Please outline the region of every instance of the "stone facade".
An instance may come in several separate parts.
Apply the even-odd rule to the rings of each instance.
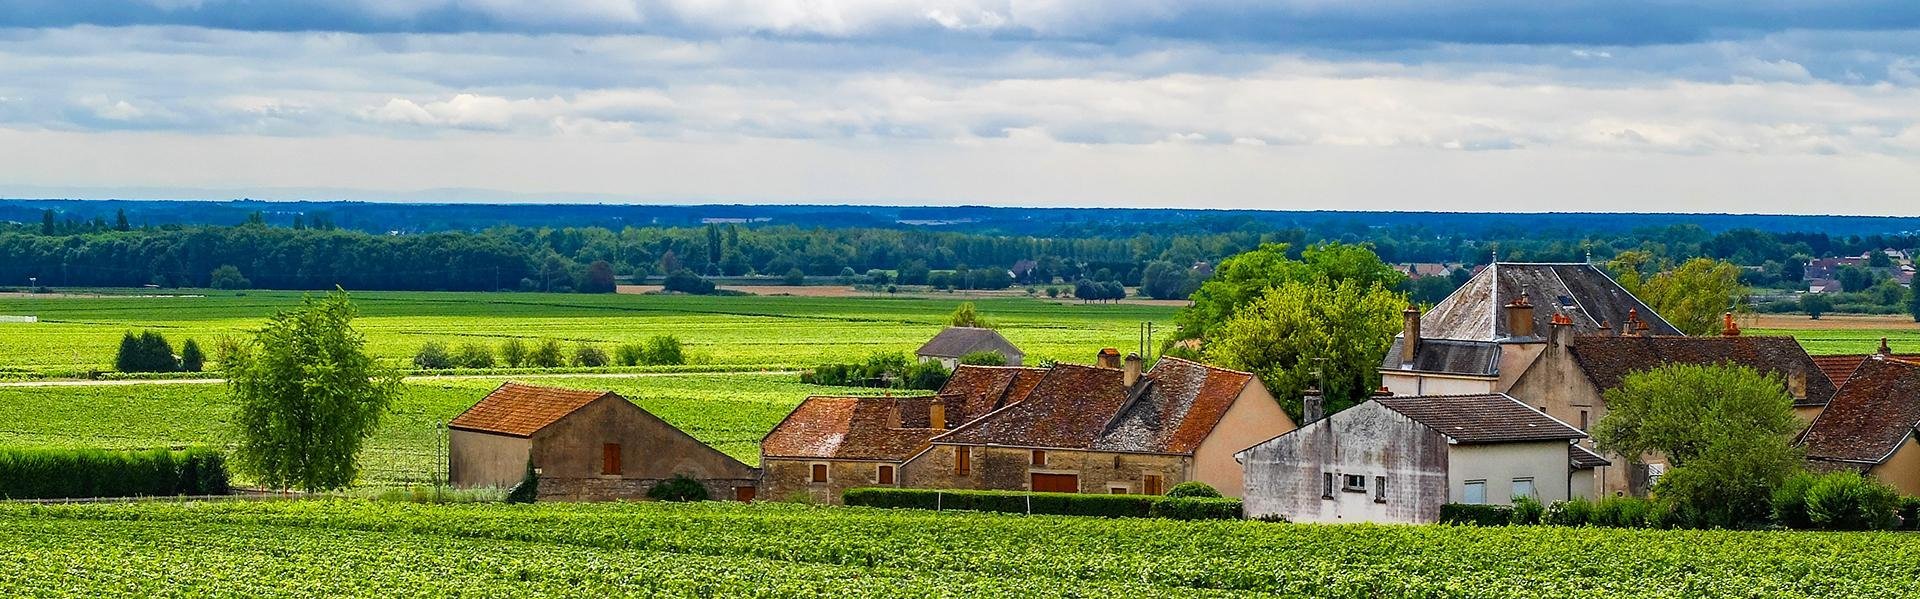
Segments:
[[[607,501],[644,499],[652,487],[668,479],[657,479],[614,477],[568,478],[540,476],[538,499],[545,501]],[[752,478],[735,479],[703,479],[699,481],[706,489],[710,500],[733,500],[752,499],[759,480]]]
[[[891,462],[856,460],[804,460],[766,457],[763,461],[760,485],[762,499],[782,501],[804,496],[808,501],[825,504],[840,504],[845,491],[852,488],[873,487],[901,487],[903,464]],[[827,481],[822,483],[813,481],[812,472],[815,465],[827,465]],[[880,484],[880,470],[882,466],[894,468],[894,484]]]
[[[1146,493],[1147,476],[1160,476],[1161,493],[1179,483],[1190,480],[1193,459],[1179,455],[1102,452],[1045,448],[1045,465],[1033,465],[1033,449],[1008,447],[938,444],[906,463],[904,485],[912,488],[1032,491],[1033,474],[1071,475],[1077,477],[1078,493]],[[956,451],[967,450],[971,454],[968,473],[958,473]]]

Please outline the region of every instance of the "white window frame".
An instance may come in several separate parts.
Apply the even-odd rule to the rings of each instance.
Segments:
[[[1341,490],[1344,492],[1363,493],[1367,493],[1367,475],[1346,473],[1341,476]]]

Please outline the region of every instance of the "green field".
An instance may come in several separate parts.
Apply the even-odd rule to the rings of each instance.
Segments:
[[[1890,347],[1897,353],[1910,354],[1920,354],[1920,327],[1895,329],[1749,329],[1744,333],[1752,335],[1788,335],[1796,337],[1808,353],[1815,355],[1848,354],[1864,354],[1876,351],[1882,338],[1887,339]]]
[[[667,333],[680,337],[698,361],[744,369],[809,367],[827,361],[853,361],[879,350],[910,352],[938,332],[960,300],[912,298],[849,298],[757,296],[600,295],[505,293],[359,292],[352,296],[362,315],[355,325],[367,335],[371,352],[399,364],[426,342],[481,341],[494,346],[508,338],[557,340],[612,345]],[[70,375],[90,370],[109,370],[120,338],[128,329],[152,329],[166,334],[176,345],[191,337],[206,345],[220,335],[237,335],[261,325],[273,311],[297,304],[302,293],[256,291],[240,295],[212,291],[203,297],[0,297],[0,315],[37,316],[38,324],[0,323],[0,371],[28,375]],[[1136,347],[1139,322],[1150,321],[1169,331],[1175,307],[1139,305],[1095,305],[1022,298],[973,299],[981,312],[1033,360],[1051,359],[1089,362],[1101,346]]]
[[[1303,525],[972,514],[755,504],[474,504],[441,506],[353,501],[57,506],[0,505],[0,586],[24,596],[866,596],[911,597],[981,596],[1158,597],[1262,595],[1344,597],[1910,597],[1920,593],[1920,537],[1913,534],[1622,530],[1589,528]]]
[[[222,384],[146,384],[28,387],[0,387],[0,446],[136,448],[224,444],[231,438],[227,420],[233,409]],[[575,388],[612,390],[715,447],[750,464],[757,464],[758,441],[808,394],[880,392],[800,384],[792,375],[734,373],[607,377],[547,377],[522,379],[530,383]],[[473,378],[409,382],[362,458],[365,481],[375,485],[430,479],[446,443],[438,426],[479,400],[504,378]]]

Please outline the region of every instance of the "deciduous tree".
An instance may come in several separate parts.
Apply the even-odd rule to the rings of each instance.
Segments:
[[[1648,304],[1662,317],[1682,332],[1689,335],[1709,335],[1722,328],[1722,315],[1727,311],[1744,306],[1743,300],[1749,290],[1740,282],[1741,268],[1725,261],[1697,258],[1688,261],[1677,268],[1656,274],[1637,285],[1631,285],[1622,279],[1622,285]]]
[[[1289,257],[1289,244],[1265,244],[1254,250],[1233,256],[1221,262],[1211,277],[1191,295],[1193,304],[1180,313],[1178,320],[1180,338],[1212,338],[1215,329],[1230,320],[1239,309],[1264,296],[1269,290],[1291,282],[1312,282],[1329,285],[1353,281],[1361,290],[1377,285],[1383,289],[1396,289],[1405,277],[1383,262],[1368,246],[1334,243],[1307,247],[1298,260]]]
[[[1379,376],[1376,370],[1400,325],[1400,315],[1408,300],[1376,281],[1367,285],[1355,279],[1336,282],[1287,282],[1267,291],[1239,310],[1207,338],[1204,356],[1209,363],[1255,373],[1296,419],[1301,415],[1300,397],[1305,389],[1319,384],[1327,399],[1330,413],[1357,403],[1377,388]]]

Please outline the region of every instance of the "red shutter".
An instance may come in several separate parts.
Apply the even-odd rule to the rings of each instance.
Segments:
[[[735,500],[742,502],[751,502],[755,499],[756,493],[756,487],[748,486],[735,487]]]
[[[894,484],[895,473],[894,466],[888,465],[880,465],[878,468],[878,484],[889,485]]]
[[[1034,473],[1031,476],[1031,490],[1037,492],[1077,493],[1079,491],[1078,476],[1071,474],[1060,474]]]
[[[827,465],[823,464],[816,464],[811,467],[812,482],[820,483],[827,481],[828,469]]]
[[[622,475],[621,450],[621,445],[616,443],[603,443],[603,465],[601,474],[606,475]]]

